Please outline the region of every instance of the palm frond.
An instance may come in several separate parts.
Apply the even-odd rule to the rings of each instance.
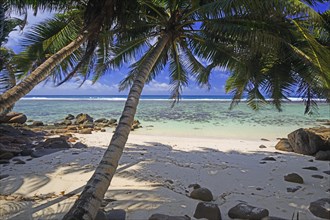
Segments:
[[[172,43],[171,54],[171,61],[169,67],[170,72],[169,74],[170,78],[171,90],[171,97],[174,101],[174,103],[179,101],[181,97],[181,95],[182,89],[188,85],[188,74],[184,66],[182,56],[180,56],[180,49],[178,44]]]
[[[299,34],[300,34],[299,38],[302,39],[299,43],[299,46],[292,46],[292,47],[297,54],[297,55],[302,57],[305,64],[306,65],[311,65],[317,69],[322,76],[322,78],[325,84],[329,89],[330,87],[330,62],[329,64],[330,56],[330,49],[325,47],[318,42],[317,41],[307,30],[296,21],[293,21],[293,23],[297,28]]]
[[[81,16],[81,12],[77,10],[74,10],[67,13],[55,15],[55,17],[39,24],[33,27],[31,31],[26,34],[22,42],[22,46],[25,46],[25,50],[23,51],[15,57],[15,61],[18,63],[18,67],[21,71],[18,78],[22,78],[31,72],[49,57],[74,40],[79,33],[82,22]],[[66,78],[66,74],[74,69],[74,67],[83,59],[83,46],[70,55],[52,71],[52,78],[56,84]]]
[[[119,91],[122,91],[130,87],[141,69],[145,64],[145,61],[149,58],[150,54],[152,54],[155,47],[151,47],[140,60],[136,62],[130,66],[131,69],[127,75],[120,83],[119,87]],[[167,64],[169,58],[168,53],[168,47],[165,47],[158,59],[156,61],[154,66],[153,66],[148,78],[145,83],[147,83],[151,82],[160,72]]]

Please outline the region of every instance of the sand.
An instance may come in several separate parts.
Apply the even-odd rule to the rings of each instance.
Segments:
[[[310,162],[312,157],[277,151],[274,147],[277,141],[228,139],[220,139],[189,137],[174,137],[143,135],[132,132],[130,136],[116,174],[106,195],[104,204],[105,210],[122,209],[126,211],[126,219],[132,220],[147,219],[154,213],[159,213],[178,216],[188,215],[192,217],[199,201],[189,197],[189,185],[196,183],[211,190],[214,197],[213,203],[219,204],[223,219],[229,219],[228,210],[242,201],[254,206],[268,209],[271,216],[291,219],[293,214],[299,212],[299,220],[310,219],[318,219],[309,212],[308,207],[311,202],[321,198],[329,198],[330,176],[322,172],[329,170],[329,162],[319,161]],[[83,186],[91,176],[110,140],[112,131],[104,133],[96,132],[90,135],[75,135],[89,148],[65,150],[38,158],[20,157],[27,164],[16,164],[0,165],[2,175],[8,174],[10,176],[0,180],[0,219],[60,219],[68,210],[81,191]],[[295,172],[302,176],[305,184],[297,184],[284,181],[284,175]],[[287,192],[287,188],[301,186],[297,192]],[[317,167],[318,171],[307,170],[301,168],[311,166]],[[263,161],[262,159],[269,156],[273,157],[277,161]],[[312,178],[316,174],[323,175],[323,179]],[[267,148],[258,148],[264,144]]]

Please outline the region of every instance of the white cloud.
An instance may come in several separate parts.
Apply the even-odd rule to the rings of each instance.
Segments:
[[[46,84],[42,83],[36,86],[28,95],[126,95],[128,92],[128,90],[121,92],[118,91],[118,84],[114,83],[113,84],[102,82],[97,82],[93,84],[91,80],[87,80],[80,88],[80,81],[70,81],[65,83],[58,87],[56,87],[51,83]],[[148,84],[146,84],[143,90],[143,95],[169,95],[171,92],[171,86],[167,83],[157,81],[153,80]],[[224,86],[220,87],[222,88],[212,86],[211,90],[197,86],[191,86],[189,87],[184,87],[182,93],[184,95],[199,95],[224,94]]]
[[[84,84],[80,87],[79,88],[80,82],[78,81],[79,82],[74,82],[70,81],[65,83],[60,86],[57,87],[50,83],[44,84],[42,83],[36,86],[29,94],[30,95],[107,95],[118,94],[118,85],[114,84],[109,85],[98,82],[97,82],[93,84],[91,80],[86,80]]]
[[[155,80],[152,80],[149,84],[145,85],[144,90],[146,92],[166,92],[170,91],[170,85],[166,83],[162,83]]]

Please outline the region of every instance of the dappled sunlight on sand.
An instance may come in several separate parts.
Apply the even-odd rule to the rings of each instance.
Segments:
[[[224,219],[228,218],[227,211],[239,202],[244,201],[255,206],[269,209],[272,216],[290,219],[293,213],[299,212],[300,219],[309,219],[310,215],[308,208],[310,202],[326,196],[326,190],[330,188],[329,177],[324,174],[324,179],[316,179],[310,176],[316,171],[305,170],[301,168],[313,165],[319,168],[318,174],[330,169],[328,163],[319,161],[309,162],[310,157],[289,153],[280,153],[274,149],[274,142],[231,140],[215,139],[159,137],[142,135],[131,135],[125,149],[115,176],[105,196],[102,207],[106,210],[121,209],[126,211],[128,220],[132,219],[148,219],[153,213],[160,213],[174,215],[187,215],[192,216],[199,201],[189,197],[190,190],[188,185],[196,183],[211,190],[214,198],[213,202],[219,205]],[[71,149],[62,151],[28,161],[22,157],[27,163],[23,165],[10,164],[1,168],[1,172],[10,176],[0,180],[1,188],[1,195],[10,195],[0,200],[1,207],[0,216],[6,219],[35,219],[60,219],[78,197],[103,155],[110,136],[98,133],[87,136],[82,136],[89,147],[84,149]],[[296,193],[288,193],[286,189],[297,185],[283,181],[283,176],[291,172],[296,172],[303,176],[305,182]],[[275,161],[262,161],[266,157],[273,157]],[[258,147],[262,144],[267,145],[263,150]]]

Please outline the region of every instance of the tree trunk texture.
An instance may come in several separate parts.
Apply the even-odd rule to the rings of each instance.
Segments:
[[[1,48],[3,41],[2,43],[4,33],[5,17],[5,10],[3,6],[3,3],[0,3],[0,46]]]
[[[6,89],[10,89],[13,88],[16,84],[16,77],[14,72],[11,72],[9,68],[7,67],[6,67],[8,74],[8,88]],[[4,116],[10,112],[11,112],[14,107],[15,103],[13,104],[4,110],[2,111],[0,111],[0,119]]]
[[[109,145],[93,175],[88,182],[80,196],[70,210],[64,217],[63,220],[91,220],[95,218],[105,194],[108,189],[112,179],[115,173],[129,135],[139,101],[145,82],[157,60],[165,47],[169,39],[168,34],[160,38],[151,55],[142,66],[143,66],[137,77],[134,81],[129,93],[126,103],[117,127]]]
[[[87,40],[89,35],[88,32],[80,35],[73,41],[53,55],[44,62],[29,75],[22,81],[14,87],[8,90],[4,93],[0,95],[0,113],[11,106],[21,98],[27,94],[37,85],[44,80],[50,75],[52,70],[59,64],[68,56],[74,52],[77,49]]]

